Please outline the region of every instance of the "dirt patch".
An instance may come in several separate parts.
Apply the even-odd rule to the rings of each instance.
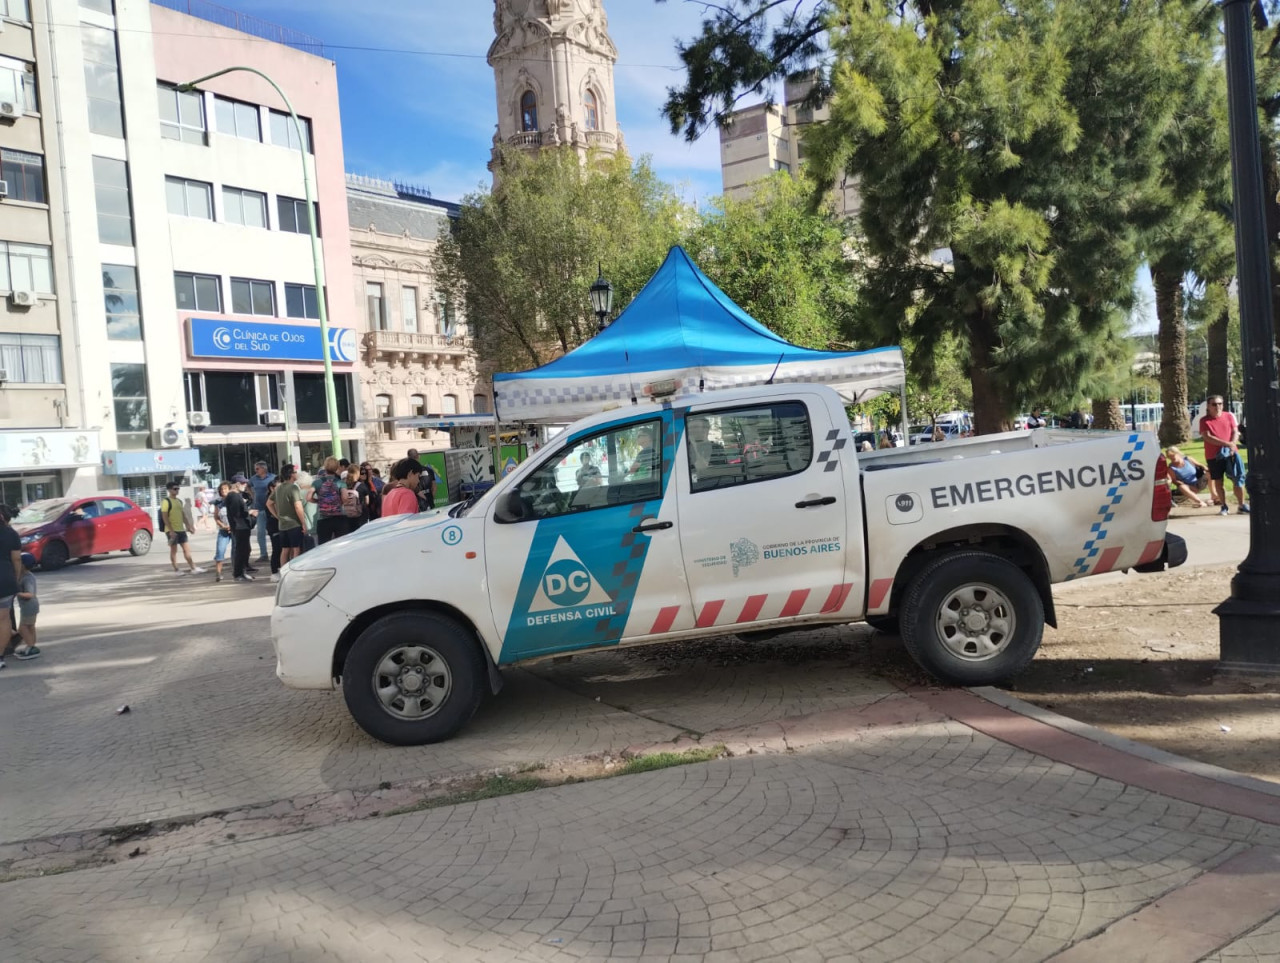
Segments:
[[[1218,676],[1219,620],[1211,610],[1229,596],[1229,584],[1237,566],[1229,566],[1128,577],[1113,582],[1088,580],[1057,598],[1058,630],[1047,629],[1039,655],[1026,672],[1005,688],[1029,702],[1127,738],[1197,760],[1280,782],[1280,678]]]

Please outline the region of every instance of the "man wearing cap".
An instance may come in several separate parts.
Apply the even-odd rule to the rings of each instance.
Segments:
[[[243,473],[234,475],[232,482],[232,488],[224,500],[224,505],[233,540],[233,572],[235,581],[246,582],[255,580],[250,573],[249,562],[251,532],[255,524],[252,511],[249,507],[244,493],[248,483],[247,477]]]
[[[179,496],[180,482],[172,481],[167,484],[167,494],[161,499],[160,512],[169,547],[171,565],[175,573],[180,575],[204,573],[204,569],[196,566],[192,558],[188,540],[190,531],[194,530],[194,523],[185,504]],[[177,560],[177,553],[180,545],[188,569],[180,569]]]
[[[267,523],[268,515],[266,501],[268,489],[277,476],[269,471],[267,462],[259,460],[254,465],[254,474],[248,479],[253,495],[252,507],[257,511],[256,533],[259,550],[258,562],[269,561],[267,546]]]

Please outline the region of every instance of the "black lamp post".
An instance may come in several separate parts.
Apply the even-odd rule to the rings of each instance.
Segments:
[[[1270,295],[1270,272],[1259,139],[1251,13],[1249,0],[1222,0],[1224,24],[1237,269],[1240,302],[1244,409],[1249,420],[1250,454],[1246,483],[1252,507],[1249,550],[1231,583],[1231,597],[1214,610],[1220,619],[1220,667],[1229,671],[1280,673],[1280,468],[1277,373]]]
[[[613,295],[613,286],[609,281],[603,278],[602,265],[598,265],[598,277],[589,290],[589,295],[593,310],[597,318],[599,332],[603,332],[608,324],[608,319],[612,309]]]

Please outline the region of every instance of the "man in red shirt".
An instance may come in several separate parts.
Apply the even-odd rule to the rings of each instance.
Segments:
[[[1215,502],[1221,505],[1219,515],[1230,514],[1225,495],[1224,478],[1228,473],[1239,448],[1239,429],[1234,414],[1223,409],[1223,397],[1215,394],[1207,399],[1207,412],[1200,422],[1200,433],[1204,441],[1206,461],[1210,472],[1210,486]],[[1232,479],[1239,512],[1246,514],[1251,511],[1246,501],[1246,491],[1242,477],[1233,474]]]

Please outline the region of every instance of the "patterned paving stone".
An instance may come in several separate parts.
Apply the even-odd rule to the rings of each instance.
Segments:
[[[865,770],[860,754],[826,750],[811,754],[737,758],[334,827],[0,886],[0,958],[39,961],[98,959],[256,960],[287,952],[309,960],[405,958],[440,960],[696,959],[788,959],[801,946],[811,959],[1043,959],[1230,857],[1241,843],[1206,832],[1145,824],[1134,809],[1111,815],[1034,797],[1041,781],[1014,757],[1001,783],[948,786],[950,762],[932,774]],[[1240,827],[1249,842],[1267,836],[1265,827]]]
[[[1215,953],[1205,957],[1204,963],[1280,963],[1280,915],[1277,915],[1242,937],[1234,941]]]

